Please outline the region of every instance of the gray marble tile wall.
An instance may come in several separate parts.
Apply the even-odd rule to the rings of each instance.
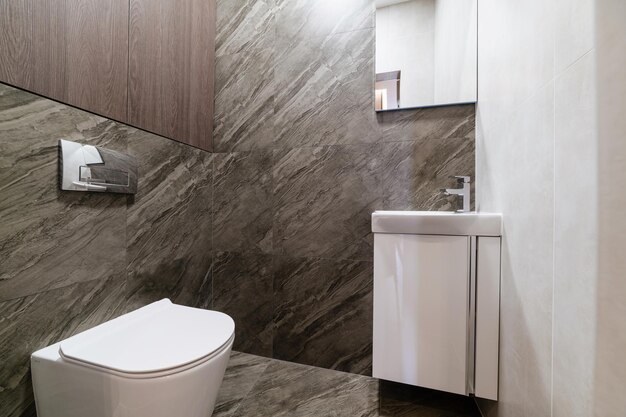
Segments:
[[[212,303],[211,260],[211,214],[213,163],[211,154],[0,84],[0,417],[35,416],[30,377],[29,356],[31,352],[135,308],[165,297],[180,303],[201,307],[210,307]],[[62,138],[101,146],[135,155],[140,163],[139,193],[133,197],[111,194],[63,192],[58,189],[57,168],[57,141]]]
[[[0,389],[0,417],[34,416],[28,356],[34,350],[164,296],[183,304],[226,311],[237,322],[236,350],[285,360],[363,374],[371,373],[372,258],[371,211],[378,209],[450,210],[456,208],[455,200],[441,196],[437,190],[454,184],[449,175],[474,175],[474,106],[468,105],[375,114],[373,110],[374,56],[374,0],[311,1],[305,0],[219,0],[216,67],[215,154],[211,154],[0,84]],[[62,192],[57,187],[57,140],[62,138],[94,144],[135,155],[140,161],[139,193],[135,196]]]
[[[305,0],[217,0],[215,147],[213,225],[213,306],[232,315],[237,323],[236,350],[307,364],[363,374],[371,373],[372,271],[372,236],[370,232],[370,213],[377,209],[456,210],[456,200],[442,196],[438,189],[454,185],[449,175],[474,175],[474,138],[475,110],[473,104],[375,114],[373,101],[375,36],[374,0],[313,1]]]

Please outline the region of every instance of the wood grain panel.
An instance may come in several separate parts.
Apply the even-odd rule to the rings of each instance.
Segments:
[[[58,100],[66,100],[65,87],[66,83],[64,71],[65,67],[65,55],[66,49],[64,27],[65,18],[64,14],[66,0],[15,0],[15,1],[0,1],[0,76],[0,80]]]
[[[66,53],[67,101],[81,108],[105,115],[115,119],[125,121],[127,113],[128,58],[128,0],[68,0],[66,10],[66,29],[67,49]]]
[[[161,65],[161,1],[142,1],[130,0],[129,48],[129,83],[128,88],[129,92],[128,119],[130,123],[148,130],[163,134],[163,121],[161,115],[161,106],[162,98],[160,69]]]
[[[129,122],[137,126],[197,147],[208,150],[212,149],[214,53],[215,25],[215,2],[211,0],[131,0],[130,33]]]
[[[121,121],[206,150],[212,150],[215,19],[215,0],[0,0],[0,82],[5,82],[110,118]]]
[[[66,17],[65,13],[67,0],[35,0],[36,7],[33,7],[33,17],[34,21],[32,37],[32,57],[31,61],[33,73],[33,79],[29,89],[39,94],[61,101],[69,102],[66,90],[68,76],[65,72],[66,60]]]
[[[8,83],[69,104],[125,122],[127,109],[128,43],[128,0],[1,0],[0,8],[0,81]]]
[[[32,86],[32,64],[31,60],[32,52],[33,10],[33,0],[1,0],[0,5],[0,80],[16,85],[28,88]]]

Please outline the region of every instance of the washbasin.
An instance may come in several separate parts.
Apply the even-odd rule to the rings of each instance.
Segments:
[[[375,211],[372,215],[372,231],[376,233],[446,235],[489,236],[500,236],[502,232],[502,215],[498,213],[472,212],[459,213],[455,212],[433,211]]]

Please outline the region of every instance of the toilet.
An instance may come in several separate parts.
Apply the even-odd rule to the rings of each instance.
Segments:
[[[219,312],[176,305],[166,298],[40,350],[31,355],[32,378],[38,417],[207,417],[212,414],[216,399],[228,362],[234,338],[234,321],[227,315]]]

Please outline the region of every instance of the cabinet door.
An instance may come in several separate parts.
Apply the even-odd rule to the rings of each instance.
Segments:
[[[386,234],[375,234],[374,253],[374,300],[373,377],[460,394],[467,395],[468,356],[469,284],[469,237]]]
[[[215,0],[130,0],[129,85],[129,123],[136,126],[209,151],[212,147],[214,52],[215,24]]]

